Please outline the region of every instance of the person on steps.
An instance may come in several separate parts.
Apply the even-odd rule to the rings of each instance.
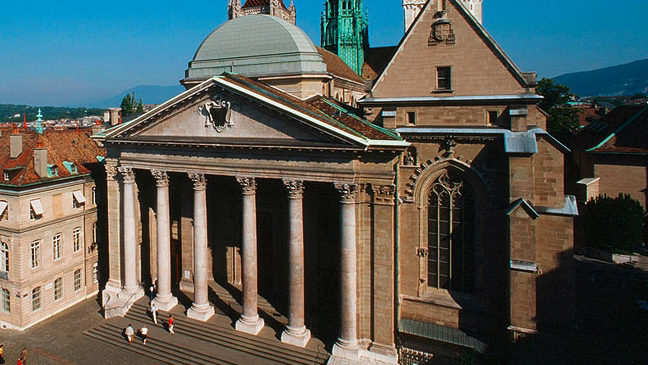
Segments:
[[[134,330],[131,324],[129,324],[124,331],[124,333],[126,336],[129,343],[131,343],[133,342],[134,334]]]

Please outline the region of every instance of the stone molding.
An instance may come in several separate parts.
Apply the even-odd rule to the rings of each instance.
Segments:
[[[117,163],[112,161],[106,161],[105,167],[107,179],[108,181],[113,180],[113,181],[118,180],[119,175],[118,177],[119,172],[118,170]]]
[[[237,182],[241,185],[243,195],[252,195],[256,194],[256,190],[257,186],[255,178],[249,177],[238,177],[236,178]]]
[[[167,172],[162,170],[151,170],[151,173],[155,179],[157,187],[167,187],[169,184],[169,180]]]
[[[303,180],[291,180],[285,179],[284,178],[283,183],[287,190],[289,199],[302,199],[303,197],[304,188],[303,184]]]
[[[206,190],[206,188],[207,182],[204,174],[200,173],[189,173],[188,175],[191,180],[192,180],[193,184],[193,189],[196,190]]]
[[[133,184],[135,181],[135,175],[133,169],[129,167],[119,167],[117,168],[121,176],[124,183],[129,184]]]

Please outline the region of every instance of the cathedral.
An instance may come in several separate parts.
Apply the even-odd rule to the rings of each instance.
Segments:
[[[108,280],[102,294],[105,317],[123,316],[151,282],[157,284],[156,304],[163,312],[179,305],[179,296],[190,297],[185,316],[201,322],[225,313],[213,302],[219,287],[240,294],[241,309],[231,319],[235,330],[255,335],[269,326],[276,330],[277,341],[304,348],[317,339],[327,346],[327,364],[448,364],[467,354],[496,359],[505,358],[509,347],[574,324],[573,269],[573,220],[577,212],[574,197],[564,195],[564,154],[569,150],[545,131],[547,114],[537,107],[536,74],[522,72],[482,26],[482,0],[403,0],[405,35],[396,47],[370,48],[367,17],[362,0],[327,0],[323,8],[321,47],[317,47],[295,23],[295,4],[285,5],[282,0],[229,1],[229,19],[202,41],[181,82],[188,90],[135,119],[93,136],[106,147],[109,242]],[[259,304],[261,299],[271,304],[282,320],[271,324]]]

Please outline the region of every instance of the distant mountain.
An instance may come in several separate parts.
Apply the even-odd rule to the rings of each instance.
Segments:
[[[180,85],[174,86],[165,86],[141,85],[122,92],[117,95],[106,99],[81,103],[79,104],[88,107],[104,108],[119,107],[125,95],[134,92],[137,100],[141,98],[144,104],[160,104],[185,91],[185,88]]]
[[[631,96],[637,93],[648,93],[648,59],[646,59],[625,64],[589,71],[565,74],[552,78],[557,82],[569,86],[572,91],[580,96]]]

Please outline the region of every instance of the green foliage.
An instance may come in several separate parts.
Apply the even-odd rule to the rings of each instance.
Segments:
[[[639,202],[631,198],[629,194],[620,195],[616,198],[600,195],[594,199],[587,202],[578,219],[584,229],[586,241],[589,246],[615,253],[628,253],[633,251],[642,240],[642,229],[645,219],[645,211]]]
[[[86,116],[102,116],[104,110],[96,108],[70,108],[62,107],[40,106],[41,110],[45,120],[76,119]],[[38,107],[23,105],[0,104],[0,123],[23,123],[23,116],[26,112],[28,122],[34,121],[37,119]],[[14,116],[19,114],[19,116]]]
[[[129,94],[128,94],[123,98],[120,106],[122,111],[122,117],[126,118],[125,117],[132,114],[136,112],[136,109],[138,105],[136,100],[135,97],[135,93],[133,92]]]
[[[136,112],[137,114],[141,114],[144,113],[143,103],[141,97],[137,105]]]
[[[633,99],[645,99],[647,96],[645,94],[641,93],[637,93],[635,94],[630,98]]]
[[[539,107],[546,111],[549,115],[547,128],[549,133],[555,135],[559,135],[567,133],[572,133],[579,128],[578,117],[578,111],[567,104],[574,95],[567,86],[555,83],[552,79],[544,78],[538,82],[536,92],[545,98],[539,103]]]

